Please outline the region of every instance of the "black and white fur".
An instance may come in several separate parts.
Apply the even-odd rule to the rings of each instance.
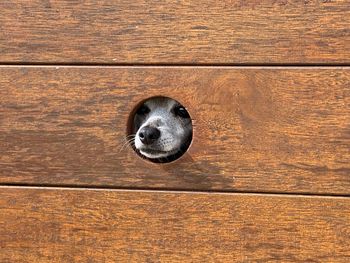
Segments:
[[[192,123],[189,115],[185,108],[176,101],[172,99],[164,97],[154,97],[144,102],[138,109],[134,118],[133,133],[135,134],[134,147],[141,155],[154,161],[161,162],[168,162],[176,159],[186,151],[192,139]]]

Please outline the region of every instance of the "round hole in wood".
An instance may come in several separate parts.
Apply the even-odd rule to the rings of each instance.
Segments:
[[[137,154],[143,158],[156,163],[166,163],[171,162],[181,157],[188,149],[192,141],[193,130],[191,118],[186,108],[180,102],[168,97],[158,96],[149,98],[140,102],[134,109],[131,114],[129,119],[127,139]]]

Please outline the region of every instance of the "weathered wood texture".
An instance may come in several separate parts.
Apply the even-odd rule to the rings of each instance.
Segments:
[[[342,262],[346,263],[350,261],[350,198],[324,198],[314,197],[231,194],[215,194],[109,191],[8,188],[0,188],[0,262],[7,262],[142,262],[294,262]]]
[[[152,188],[161,189],[182,189],[272,192],[289,192],[333,194],[350,194],[350,68],[249,68],[133,67],[129,68],[119,67],[0,67],[0,183],[21,183],[55,185],[79,185]],[[142,99],[155,95],[171,96],[185,105],[194,120],[194,141],[188,152],[181,159],[169,164],[154,164],[140,158],[127,144],[124,148],[128,115]]]
[[[77,63],[276,63],[350,63],[350,0],[329,1],[325,0],[272,0],[262,1],[252,0],[244,1],[238,0],[212,1],[145,1],[141,0],[125,1],[56,1],[17,1],[1,0],[0,5],[0,62]]]

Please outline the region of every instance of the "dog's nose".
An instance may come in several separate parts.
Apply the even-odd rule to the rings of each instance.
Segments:
[[[147,126],[142,128],[139,133],[139,137],[142,143],[146,145],[152,144],[154,142],[160,137],[160,130],[156,128]]]

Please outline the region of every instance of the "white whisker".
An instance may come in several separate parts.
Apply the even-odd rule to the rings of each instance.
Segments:
[[[132,144],[135,140],[135,135],[130,135],[126,137],[124,142],[121,146],[119,152],[123,151],[128,144]]]

